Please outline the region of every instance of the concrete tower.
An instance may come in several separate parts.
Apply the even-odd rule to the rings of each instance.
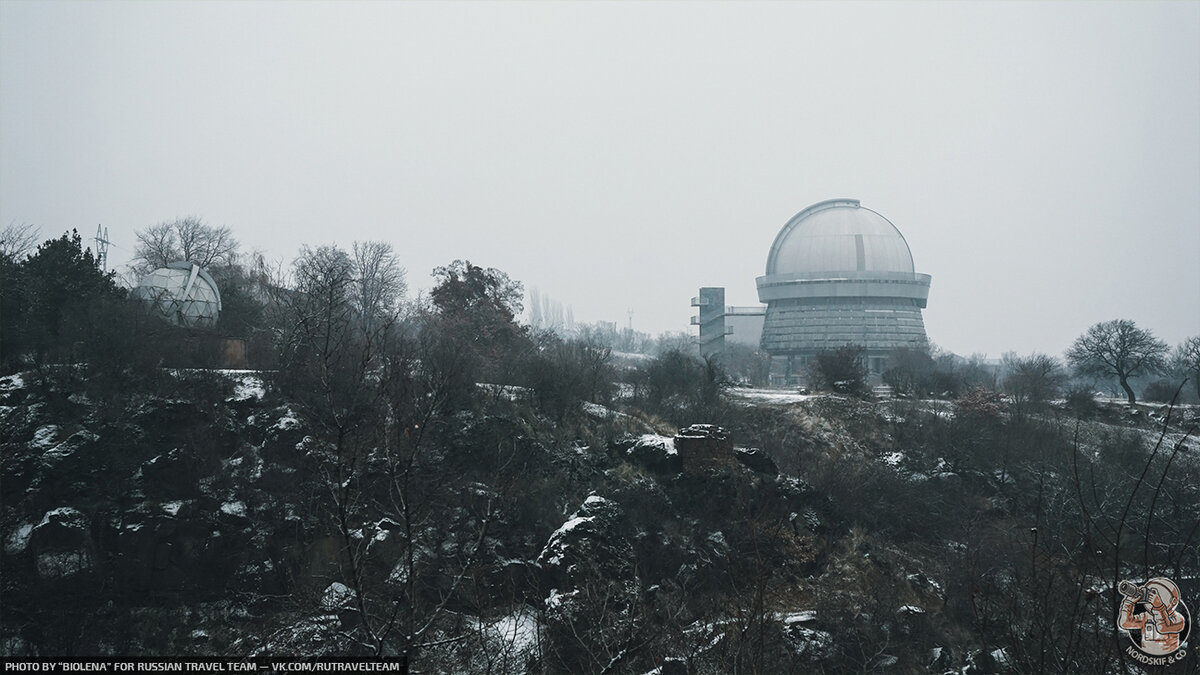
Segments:
[[[931,276],[915,273],[911,252],[902,234],[890,221],[852,199],[834,199],[812,205],[791,218],[779,232],[769,252],[765,275],[757,279],[759,299],[767,305],[761,345],[772,357],[772,381],[790,385],[803,380],[807,364],[816,353],[846,345],[865,346],[869,370],[874,377],[884,370],[888,353],[899,347],[920,345],[927,338],[920,310],[926,307]]]

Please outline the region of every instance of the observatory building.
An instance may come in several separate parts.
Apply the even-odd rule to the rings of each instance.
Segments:
[[[776,384],[795,384],[805,381],[809,362],[820,352],[848,345],[864,346],[869,374],[875,379],[887,368],[887,357],[893,349],[917,346],[927,340],[921,310],[926,307],[931,276],[915,273],[911,252],[902,234],[887,218],[851,199],[833,199],[812,205],[792,217],[780,230],[768,253],[765,275],[756,279],[758,296],[765,307],[724,307],[724,288],[704,288],[691,303],[701,309],[691,322],[700,327],[700,354],[711,354],[723,350],[726,337],[737,333],[736,321],[753,317],[762,322],[757,344],[771,356],[771,381]]]
[[[851,199],[836,199],[816,203],[791,218],[778,233],[768,255],[765,275],[756,279],[759,298],[767,307],[760,346],[772,356],[772,372],[789,381],[802,374],[811,358],[821,351],[850,344],[865,347],[869,371],[876,376],[885,369],[888,353],[897,348],[916,346],[927,339],[921,312],[926,306],[931,276],[915,273],[911,252],[902,234],[887,218]]]
[[[193,262],[180,261],[169,264],[165,267],[157,269],[144,277],[133,291],[133,295],[151,304],[167,320],[177,325],[190,328],[215,328],[221,307],[220,294],[217,285],[208,272]]]

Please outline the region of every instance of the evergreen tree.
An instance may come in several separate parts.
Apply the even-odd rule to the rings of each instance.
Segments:
[[[98,317],[97,307],[106,301],[124,296],[123,291],[115,284],[113,274],[101,271],[90,249],[85,249],[77,230],[46,242],[23,261],[17,262],[5,255],[0,263],[0,305],[4,320],[0,332],[5,371],[15,368],[31,351],[39,363],[48,358],[74,358],[73,348],[76,343],[87,339]]]

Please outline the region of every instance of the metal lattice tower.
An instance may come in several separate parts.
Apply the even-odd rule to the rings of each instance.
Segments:
[[[95,243],[97,265],[101,271],[107,270],[107,257],[108,247],[111,242],[109,241],[107,228],[98,225],[96,234],[94,239]]]

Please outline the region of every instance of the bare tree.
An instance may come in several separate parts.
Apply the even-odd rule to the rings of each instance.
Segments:
[[[230,266],[237,262],[239,244],[228,227],[207,225],[201,218],[191,216],[157,224],[136,233],[138,243],[134,251],[134,267],[140,273],[145,273],[173,262],[184,260],[194,262],[205,268]]]
[[[204,267],[231,265],[237,261],[238,243],[232,235],[230,228],[224,226],[218,227],[205,224],[201,219],[189,217],[177,221],[173,224],[184,259],[193,261]]]
[[[1191,379],[1199,397],[1200,395],[1200,336],[1194,336],[1187,339],[1177,347],[1172,357],[1172,367]]]
[[[1029,407],[1043,402],[1055,396],[1066,381],[1066,376],[1058,359],[1044,354],[1034,353],[1025,357],[1006,355],[1004,359],[1004,368],[1007,372],[1002,384],[1005,392],[1012,396],[1015,409],[1022,412]]]
[[[361,329],[368,334],[380,321],[391,322],[394,318],[407,288],[404,269],[399,263],[390,244],[379,241],[354,242],[352,249],[354,272],[353,300],[362,323]]]
[[[0,233],[0,256],[6,257],[15,261],[33,252],[40,234],[39,228],[31,224],[25,223],[20,224],[10,223]]]
[[[341,631],[361,654],[400,657],[406,666],[423,651],[464,637],[441,638],[446,610],[476,565],[492,515],[491,497],[446,487],[453,478],[438,460],[431,440],[442,428],[441,418],[459,379],[457,372],[463,351],[458,343],[442,348],[432,331],[403,331],[398,324],[404,285],[403,273],[387,243],[356,243],[350,253],[336,246],[304,247],[292,267],[292,289],[280,295],[284,318],[281,378],[316,426],[314,436],[324,444],[321,469],[329,495],[326,504],[342,543],[344,575],[356,620]]]
[[[1081,374],[1094,377],[1116,377],[1126,393],[1130,405],[1136,404],[1136,397],[1128,381],[1130,377],[1159,372],[1165,367],[1165,357],[1169,349],[1166,343],[1154,337],[1150,331],[1138,328],[1134,322],[1129,320],[1114,320],[1095,324],[1076,340],[1066,353],[1068,361]]]
[[[135,234],[138,243],[135,249],[133,262],[136,271],[143,273],[156,269],[174,261],[180,260],[180,254],[174,242],[174,237],[170,223],[161,223],[149,227]]]

